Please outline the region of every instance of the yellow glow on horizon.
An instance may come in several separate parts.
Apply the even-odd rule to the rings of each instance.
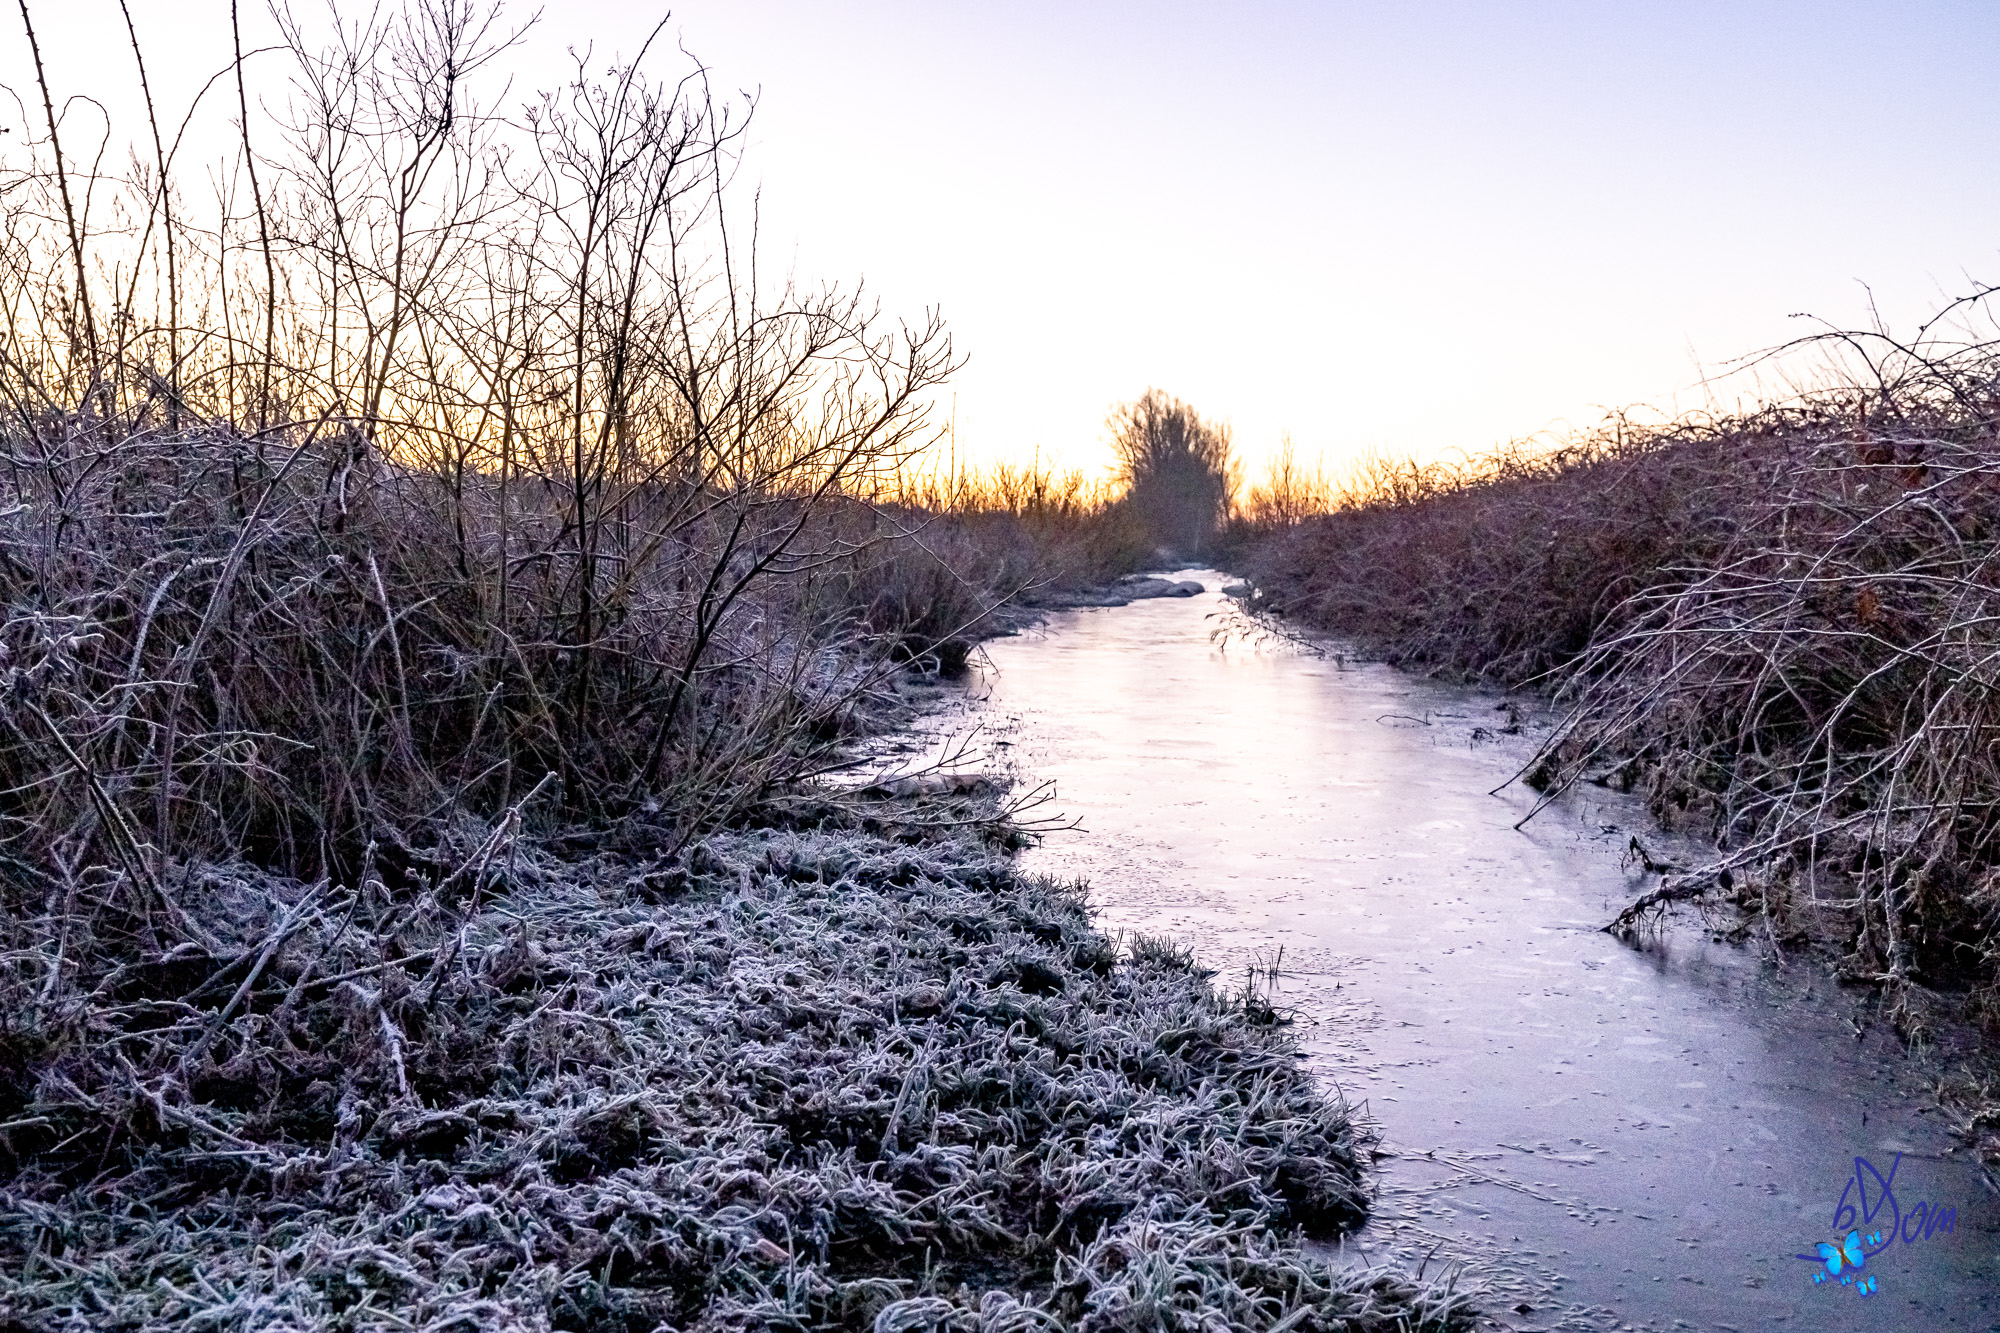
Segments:
[[[969,364],[932,403],[943,445],[964,460],[1047,460],[1102,476],[1106,413],[1155,385],[1229,426],[1253,477],[1289,433],[1300,456],[1336,467],[1371,452],[1435,458],[1598,422],[1607,410],[1639,403],[1669,414],[1785,391],[1784,375],[1721,376],[1733,359],[1799,335],[1798,310],[1865,324],[1871,303],[1904,328],[1992,266],[2000,182],[1963,168],[2000,146],[2000,113],[1975,80],[1937,76],[2000,39],[2000,10],[1832,1],[1809,12],[1773,2],[1712,9],[1661,4],[1175,5],[1022,3],[1003,7],[940,7],[907,0],[681,0],[654,57],[661,74],[687,69],[677,43],[705,61],[718,95],[761,89],[740,180],[758,199],[763,277],[865,283],[893,316],[941,307]],[[113,0],[32,3],[59,98],[88,91],[129,134],[144,128],[127,91],[122,23]],[[512,52],[515,93],[562,76],[573,46],[599,65],[638,48],[663,11],[624,0],[572,0]],[[134,10],[171,123],[227,55],[228,0],[154,0]],[[1924,186],[1921,208],[1871,187],[1884,160]],[[0,43],[0,82],[32,88],[19,39]],[[196,131],[188,160],[219,175],[227,154]],[[67,110],[78,143],[96,143],[95,111],[79,100]],[[281,105],[284,87],[267,63],[255,95]],[[226,126],[234,100],[211,91],[203,115]],[[265,43],[267,20],[245,5],[246,44]]]

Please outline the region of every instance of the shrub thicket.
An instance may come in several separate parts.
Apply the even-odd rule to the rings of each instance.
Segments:
[[[1716,839],[1722,857],[1707,873],[1670,886],[1667,897],[1728,893],[1765,916],[1774,941],[1837,934],[1848,975],[1889,983],[1918,1029],[1924,994],[1969,986],[1988,997],[2000,976],[1994,925],[2000,909],[2000,715],[1995,712],[2000,624],[2000,373],[1986,344],[1901,346],[1875,335],[1845,335],[1844,345],[1873,355],[1864,387],[1832,388],[1748,414],[1638,430],[1621,423],[1553,452],[1510,451],[1463,468],[1387,467],[1330,513],[1245,534],[1245,563],[1275,611],[1370,644],[1394,662],[1502,683],[1547,687],[1571,710],[1529,774],[1551,794],[1583,778],[1644,787],[1655,813]]]
[[[1239,558],[1274,611],[1366,640],[1395,664],[1510,683],[1524,682],[1571,661],[1626,598],[1702,560],[1726,525],[1724,492],[1737,485],[1743,442],[1727,422],[1712,429],[1690,424],[1670,434],[1629,431],[1621,425],[1542,451],[1519,446],[1460,465],[1376,461],[1337,496],[1310,481],[1292,489],[1326,494],[1328,511],[1299,514],[1288,493],[1274,496],[1232,534]]]

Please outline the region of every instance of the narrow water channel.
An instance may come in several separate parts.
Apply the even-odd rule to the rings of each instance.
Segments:
[[[1494,697],[1437,687],[1386,668],[1220,634],[1232,620],[1214,571],[1185,571],[1212,590],[1203,596],[1054,614],[1041,629],[989,644],[961,721],[1023,778],[1054,783],[1054,810],[1080,822],[1026,855],[1031,870],[1085,879],[1104,926],[1180,939],[1232,989],[1251,981],[1289,1009],[1317,1070],[1373,1116],[1384,1147],[1376,1219],[1342,1248],[1354,1259],[1459,1266],[1491,1283],[1483,1304],[1506,1328],[2000,1329],[2000,1198],[1924,1100],[1923,1070],[1808,963],[1769,964],[1686,923],[1637,948],[1598,930],[1648,880],[1620,864],[1630,836],[1653,837],[1636,802],[1594,791],[1515,830],[1533,795],[1517,786],[1489,795],[1521,763],[1533,736],[1506,736]],[[1875,1213],[1860,1230],[1904,1227],[1861,1271],[1879,1290],[1865,1298],[1799,1255],[1827,1240],[1860,1156],[1890,1183],[1891,1205],[1862,1171]],[[1951,1208],[1953,1229],[1924,1223]]]

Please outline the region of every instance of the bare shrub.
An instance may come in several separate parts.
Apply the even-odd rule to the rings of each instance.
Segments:
[[[860,614],[840,584],[898,531],[866,502],[925,442],[925,395],[955,364],[938,320],[886,330],[858,294],[761,289],[726,208],[741,118],[710,100],[699,72],[662,84],[635,62],[573,80],[529,105],[525,142],[508,141],[472,85],[511,38],[490,7],[450,4],[377,12],[320,47],[282,10],[298,73],[287,154],[264,159],[254,218],[224,214],[204,233],[164,177],[123,183],[142,234],[100,243],[143,271],[167,250],[171,303],[150,316],[73,257],[92,236],[39,224],[71,169],[45,134],[7,182],[5,403],[0,636],[17,686],[0,739],[0,767],[19,793],[5,828],[19,850],[72,863],[112,848],[155,881],[173,857],[242,854],[308,874],[351,874],[363,847],[447,809],[499,810],[551,771],[570,814],[616,813],[648,802],[713,827],[811,763],[810,752],[868,679],[862,645],[912,613]],[[114,345],[88,336],[93,308],[122,310]]]
[[[1031,605],[1106,584],[1142,566],[1154,556],[1148,533],[1131,501],[1111,484],[1089,484],[1081,472],[1001,463],[989,471],[901,476],[881,509],[909,539],[880,547],[864,580],[871,593],[867,622],[873,626],[900,625],[912,657],[930,653],[949,665],[962,658],[971,628],[992,629],[995,611],[1007,603]]]
[[[1999,861],[1993,803],[2000,779],[1991,751],[2000,723],[1994,708],[2000,592],[2000,444],[1984,383],[1970,410],[1951,381],[1913,384],[1892,400],[1862,400],[1801,432],[1764,437],[1731,502],[1731,532],[1703,567],[1631,600],[1614,631],[1602,633],[1567,672],[1578,715],[1550,750],[1547,779],[1558,784],[1628,756],[1656,811],[1718,837],[1731,862],[1808,904],[1829,894],[1843,910],[1856,975],[1948,986],[1995,974],[1994,906],[1985,885]]]

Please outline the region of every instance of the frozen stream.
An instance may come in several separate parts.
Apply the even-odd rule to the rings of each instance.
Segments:
[[[1228,607],[1213,593],[1056,615],[1039,631],[990,643],[966,713],[985,745],[1025,778],[1055,783],[1055,808],[1083,824],[1026,855],[1031,869],[1087,880],[1106,928],[1174,936],[1236,988],[1250,966],[1277,963],[1276,1003],[1291,1007],[1316,1067],[1373,1115],[1386,1148],[1376,1220],[1345,1248],[1363,1258],[1465,1265],[1495,1282],[1483,1304],[1509,1328],[2000,1329],[2000,1200],[1924,1102],[1922,1076],[1887,1035],[1853,1025],[1856,999],[1800,964],[1775,968],[1684,923],[1640,949],[1597,929],[1650,880],[1620,867],[1629,836],[1653,837],[1637,803],[1595,791],[1513,831],[1533,795],[1517,786],[1488,796],[1526,754],[1531,738],[1473,733],[1505,724],[1492,699],[1277,645],[1212,639]],[[1833,1214],[1862,1157],[1888,1175],[1894,1197],[1863,1230],[1886,1228],[1891,1214],[1955,1209],[1955,1230],[1891,1242],[1864,1265],[1880,1291],[1865,1300],[1794,1256],[1831,1237]],[[1216,589],[1213,571],[1185,572]]]

